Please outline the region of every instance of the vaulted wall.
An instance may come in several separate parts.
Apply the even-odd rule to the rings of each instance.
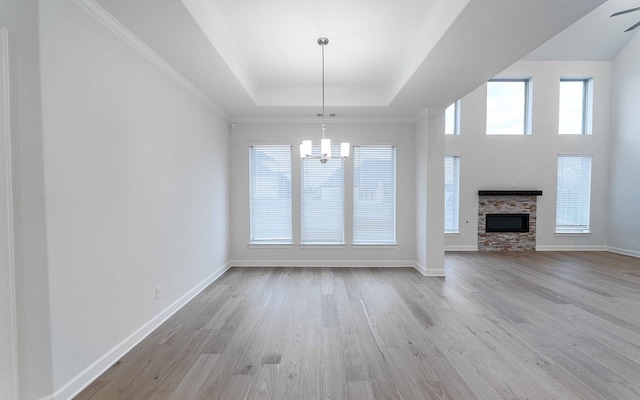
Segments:
[[[640,103],[640,35],[636,34],[613,62],[611,163],[609,207],[609,231],[608,244],[613,250],[640,257],[640,225],[637,220],[640,215],[640,115],[637,108]]]

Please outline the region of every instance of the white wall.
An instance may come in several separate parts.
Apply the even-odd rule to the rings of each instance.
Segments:
[[[11,166],[10,110],[9,89],[8,30],[0,25],[0,372],[0,398],[10,400],[18,397],[17,329],[15,283],[14,240],[13,229],[13,198]]]
[[[226,122],[71,0],[48,0],[39,2],[40,20],[44,161],[46,196],[48,268],[50,275],[50,303],[53,388],[59,398],[64,398],[91,381],[98,373],[138,339],[133,333],[146,329],[176,302],[214,274],[223,270],[229,258],[228,183],[228,130]],[[162,286],[162,297],[156,301],[156,286]]]
[[[636,34],[613,62],[611,163],[609,209],[609,245],[612,250],[640,257],[640,226],[637,221],[640,211],[640,115],[639,111],[640,97],[640,35]]]
[[[37,1],[11,0],[0,0],[0,25],[7,28],[8,44],[10,105],[11,157],[13,184],[13,205],[16,305],[18,342],[19,386],[21,399],[33,399],[49,394],[52,390],[49,303],[49,286],[46,249],[44,189],[39,55],[38,20]]]
[[[447,249],[464,249],[471,250],[477,247],[477,232],[478,190],[489,189],[534,189],[543,191],[543,196],[538,198],[537,233],[537,249],[557,250],[604,249],[607,243],[607,220],[610,110],[611,62],[569,62],[519,61],[496,77],[530,77],[532,81],[532,135],[486,136],[486,83],[463,98],[461,104],[461,136],[445,135],[445,152],[450,155],[459,155],[461,172],[460,183],[460,234],[447,236],[445,242]],[[591,235],[555,235],[555,219],[557,158],[557,154],[592,154]],[[561,77],[593,77],[593,135],[558,135],[559,81]]]
[[[320,123],[236,123],[230,139],[231,209],[231,252],[235,265],[362,265],[412,265],[415,258],[414,219],[414,144],[413,123],[328,123],[325,135],[334,142],[348,141],[353,144],[397,143],[397,247],[327,246],[300,247],[300,163],[298,146],[303,139],[312,139],[318,143],[321,136]],[[292,156],[293,224],[295,245],[287,247],[279,246],[248,246],[249,240],[249,143],[271,143],[275,142],[292,144]],[[350,244],[352,213],[351,209],[350,186],[352,171],[352,157],[345,164],[345,241]]]
[[[414,207],[415,231],[416,261],[417,265],[426,268],[427,262],[427,179],[428,147],[428,113],[424,113],[423,117],[419,119],[415,125],[415,141],[414,145],[415,161],[415,203]]]
[[[415,215],[416,225],[415,232],[417,268],[424,274],[430,276],[444,276],[444,203],[444,110],[431,110],[425,112],[415,126],[415,144],[414,148],[416,160],[415,166],[416,172],[416,196]]]

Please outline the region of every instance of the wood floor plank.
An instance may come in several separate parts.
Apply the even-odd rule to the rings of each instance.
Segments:
[[[448,253],[445,259],[446,278],[428,278],[410,268],[232,268],[187,304],[77,396],[81,400],[144,399],[148,400],[307,399],[522,399],[611,400],[640,398],[640,273],[640,259],[608,253],[540,252],[512,253],[488,252],[484,253]]]

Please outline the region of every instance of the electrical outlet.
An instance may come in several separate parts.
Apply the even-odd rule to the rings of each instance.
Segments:
[[[161,289],[163,288],[161,286],[157,286],[159,287],[156,287],[156,299],[160,299],[162,295]]]

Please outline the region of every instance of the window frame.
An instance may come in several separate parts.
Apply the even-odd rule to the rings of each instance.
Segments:
[[[558,134],[563,135],[590,135],[592,132],[592,102],[593,78],[565,77],[561,77],[559,82],[558,99],[559,104],[558,109]],[[560,132],[560,121],[562,118],[560,106],[561,102],[561,86],[563,82],[582,82],[582,109],[581,132]]]
[[[487,81],[487,90],[486,101],[487,105],[486,110],[485,135],[490,136],[526,136],[532,134],[532,78],[528,77],[520,77],[508,78],[496,77],[498,78],[493,78]],[[489,95],[488,84],[492,82],[501,83],[499,82],[510,83],[522,82],[524,85],[524,105],[523,128],[522,133],[490,133],[488,129],[489,115],[488,105],[489,99]]]

